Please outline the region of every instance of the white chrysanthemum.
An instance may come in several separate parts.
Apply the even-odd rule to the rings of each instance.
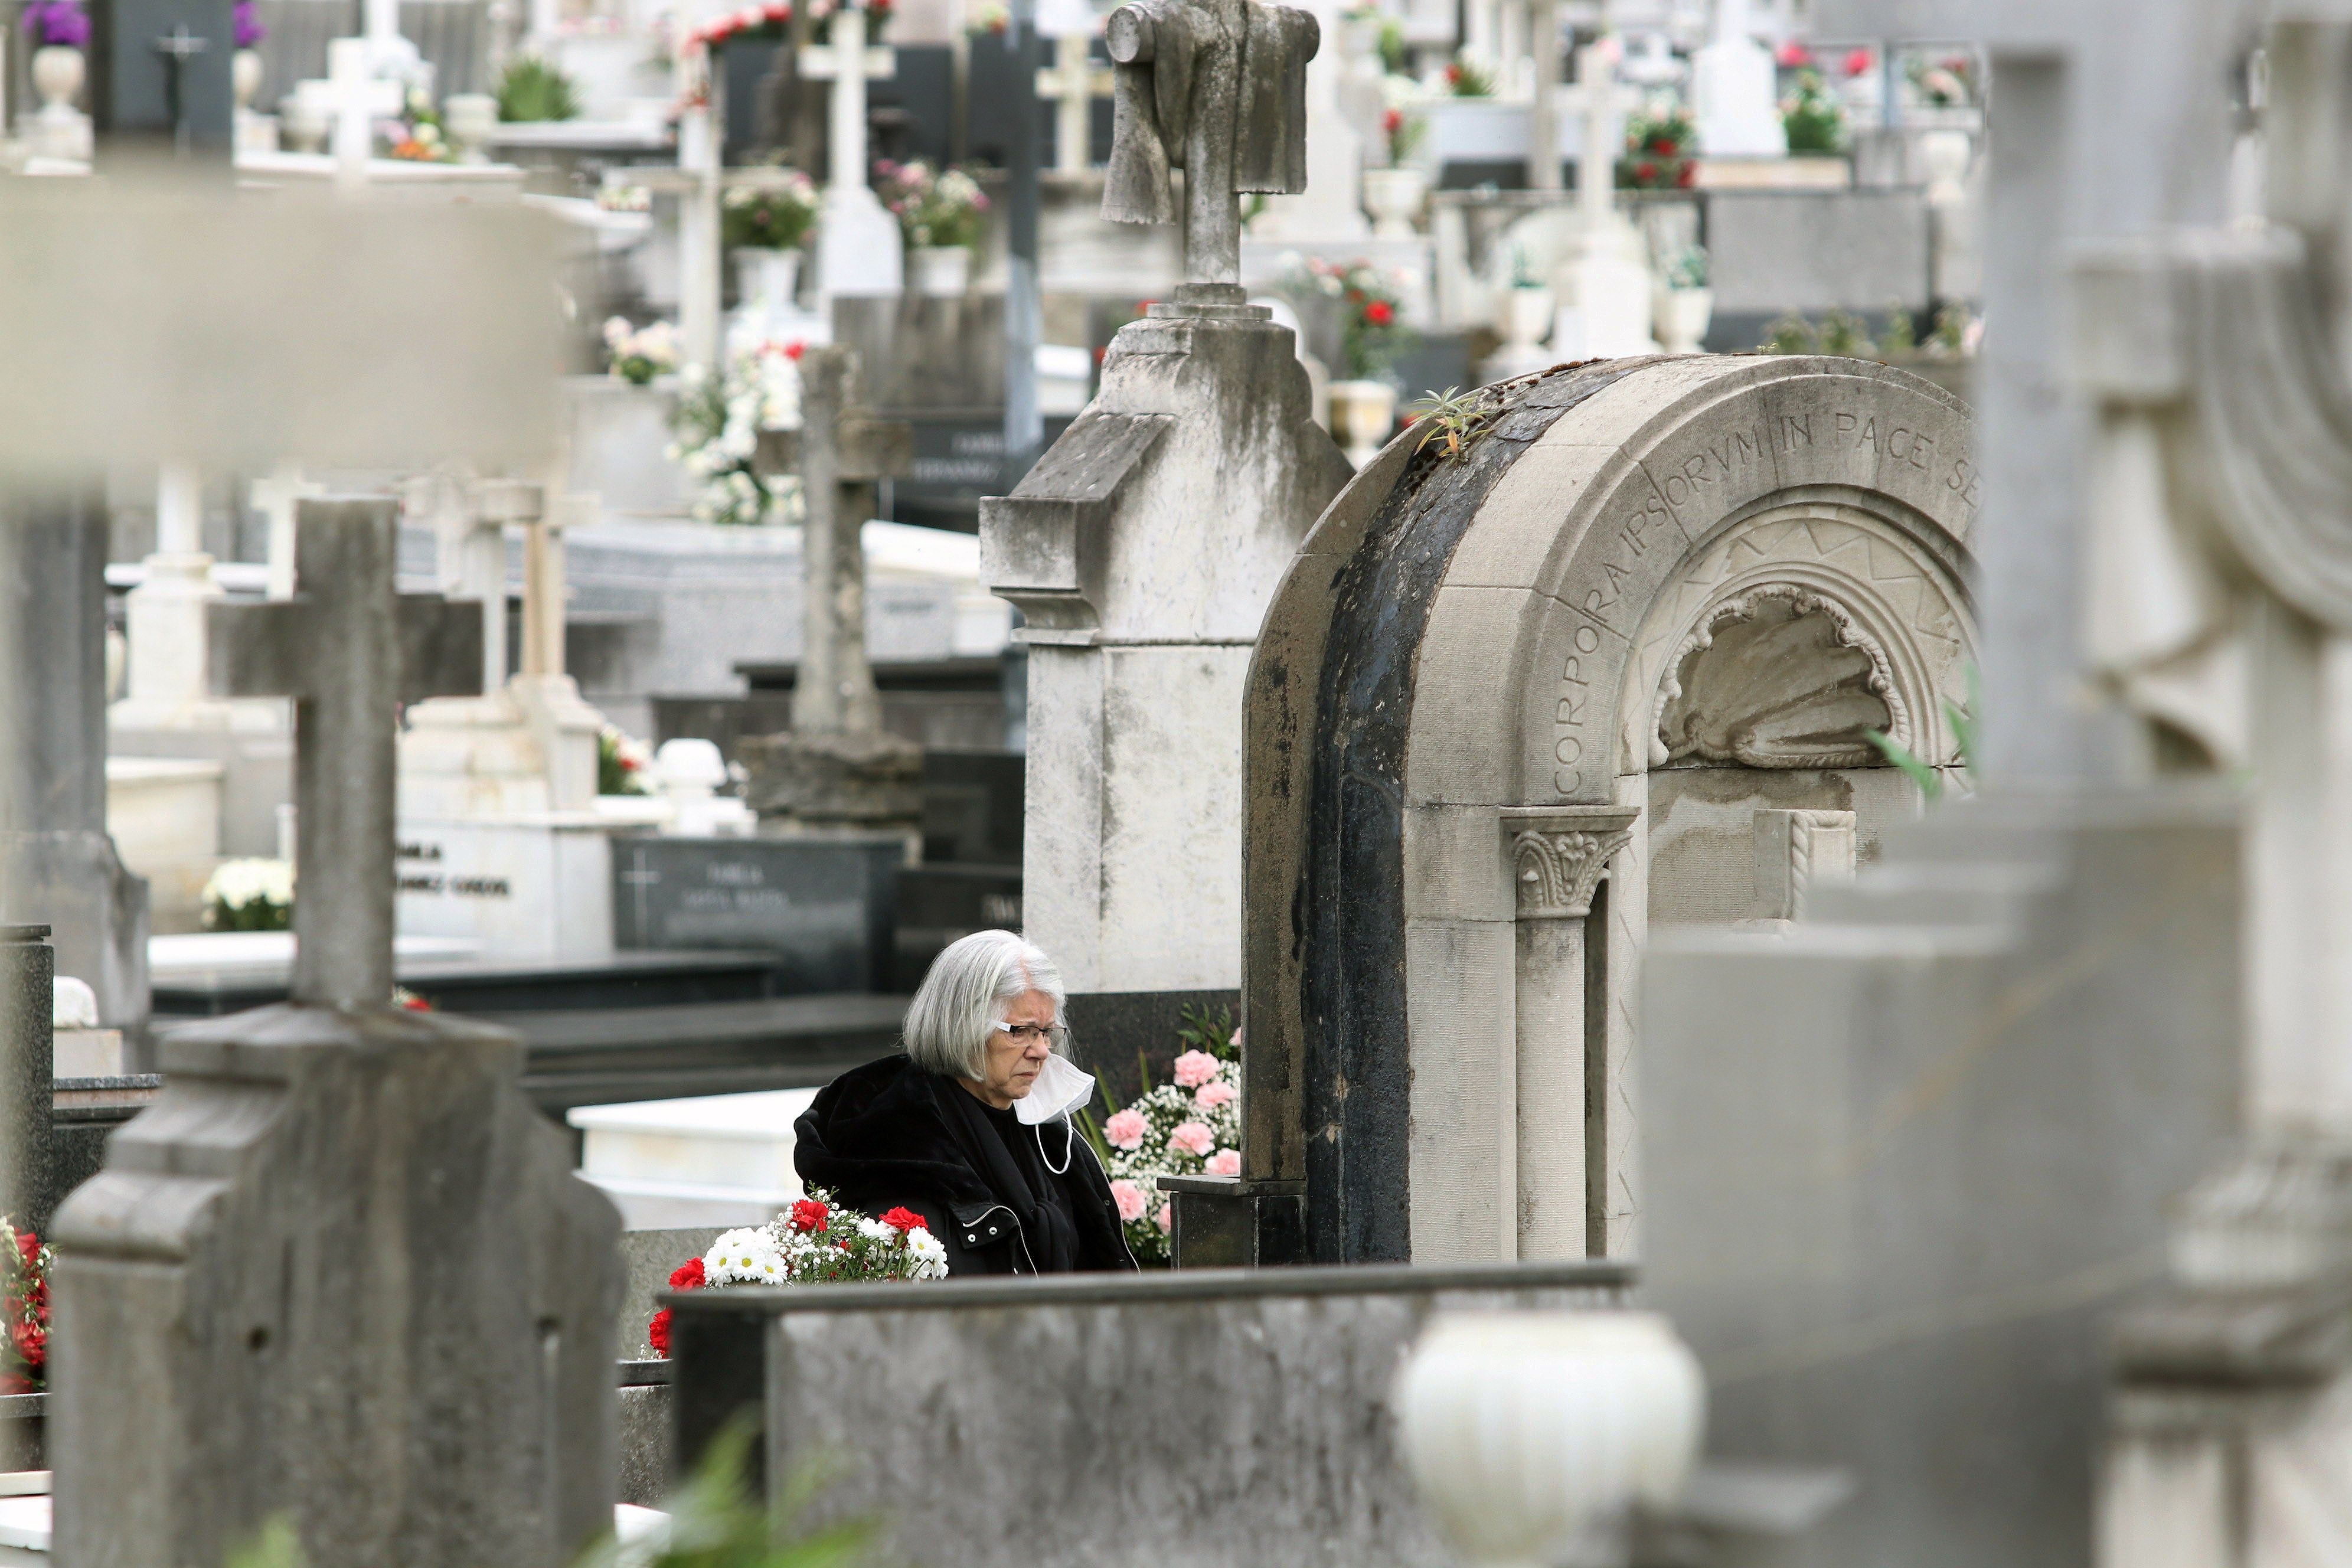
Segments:
[[[728,1231],[717,1239],[704,1259],[707,1283],[713,1284],[781,1282],[782,1262],[768,1237],[760,1230],[747,1227]]]
[[[881,1242],[890,1241],[898,1234],[896,1228],[877,1219],[861,1216],[857,1222],[857,1228],[860,1235],[868,1240]]]
[[[943,1269],[947,1256],[945,1247],[927,1228],[915,1230],[907,1235],[906,1250],[921,1264],[940,1264]]]

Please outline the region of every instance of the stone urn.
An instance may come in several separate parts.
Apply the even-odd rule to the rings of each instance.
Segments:
[[[1705,288],[1658,288],[1652,293],[1656,334],[1665,353],[1672,354],[1698,353],[1712,318],[1712,289]]]
[[[1378,380],[1342,380],[1330,383],[1328,389],[1331,433],[1353,465],[1360,468],[1371,459],[1390,437],[1395,420],[1398,395],[1396,387]]]
[[[323,151],[332,126],[331,117],[314,98],[298,91],[283,100],[280,109],[280,122],[284,140],[292,152],[316,153]]]
[[[451,94],[444,104],[444,128],[462,163],[482,163],[489,160],[486,149],[499,124],[498,100],[488,94]]]
[[[908,253],[910,290],[919,295],[936,297],[961,297],[967,291],[970,277],[971,251],[964,246],[911,247]]]
[[[41,113],[54,117],[57,110],[71,111],[74,100],[83,87],[87,71],[84,57],[79,49],[64,45],[47,45],[36,50],[31,60],[31,75],[34,87],[42,102]]]
[[[1373,218],[1373,237],[1387,239],[1412,239],[1418,237],[1414,225],[1427,193],[1427,176],[1422,170],[1409,166],[1365,170],[1362,176],[1365,211]]]
[[[232,82],[235,108],[241,114],[253,112],[252,106],[262,84],[264,74],[264,61],[258,50],[247,47],[236,50],[232,58]]]
[[[733,252],[737,272],[739,299],[745,312],[773,320],[790,313],[795,307],[802,255],[800,249],[742,246]]]
[[[1397,1374],[1390,1402],[1398,1420],[1399,1449],[1424,1504],[1464,1558],[1473,1563],[1530,1568],[1570,1555],[1580,1562],[1624,1561],[1624,1535],[1636,1508],[1663,1509],[1675,1501],[1692,1468],[1703,1427],[1706,1386],[1696,1360],[1662,1316],[1643,1311],[1460,1311],[1433,1318]]]
[[[1558,358],[1541,347],[1541,341],[1553,325],[1555,296],[1551,288],[1538,286],[1512,286],[1499,290],[1495,327],[1504,341],[1495,353],[1482,363],[1477,373],[1483,384],[1548,368]]]

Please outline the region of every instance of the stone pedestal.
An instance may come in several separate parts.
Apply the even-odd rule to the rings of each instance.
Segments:
[[[919,834],[922,811],[922,748],[915,742],[878,731],[856,734],[792,731],[744,741],[740,754],[750,773],[744,799],[760,815],[761,833],[838,830]]]
[[[1224,285],[1189,285],[1118,333],[1104,363],[1100,394],[1009,497],[982,501],[982,578],[1027,616],[1030,776],[1024,856],[1025,932],[1055,957],[1073,993],[1231,989],[1240,983],[1243,687],[1265,608],[1301,538],[1348,474],[1345,458],[1311,419],[1310,390],[1290,332]]]
[[[468,1020],[376,1007],[281,1005],[183,1029],[163,1047],[167,1084],[151,1109],[113,1134],[106,1167],[59,1211],[50,1428],[58,1560],[89,1563],[219,1563],[271,1515],[289,1515],[310,1561],[367,1568],[477,1562],[558,1568],[611,1524],[619,1219],[609,1202],[572,1174],[568,1143],[519,1090],[521,1047],[512,1034]]]

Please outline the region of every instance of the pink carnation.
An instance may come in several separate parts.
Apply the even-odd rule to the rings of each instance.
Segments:
[[[1221,1066],[1217,1058],[1205,1052],[1195,1050],[1180,1055],[1173,1063],[1174,1081],[1181,1087],[1192,1089],[1218,1077]]]
[[[1178,1125],[1169,1133],[1168,1143],[1169,1148],[1184,1150],[1197,1156],[1206,1156],[1214,1149],[1215,1141],[1213,1135],[1206,1126],[1198,1122],[1189,1121]]]
[[[1202,1085],[1196,1091],[1194,1097],[1196,1104],[1205,1110],[1213,1110],[1234,1100],[1239,1092],[1234,1086],[1220,1079]]]
[[[1206,1163],[1206,1173],[1220,1176],[1238,1176],[1241,1173],[1242,1160],[1239,1151],[1232,1149],[1218,1150]]]
[[[1121,1222],[1132,1221],[1142,1216],[1148,1205],[1145,1196],[1132,1181],[1123,1179],[1111,1182],[1109,1187]]]
[[[1172,1232],[1172,1204],[1164,1203],[1153,1217],[1155,1224],[1163,1234]]]
[[[1113,1146],[1124,1151],[1132,1151],[1140,1147],[1149,1129],[1143,1116],[1134,1109],[1121,1110],[1108,1118],[1104,1126],[1104,1136]]]

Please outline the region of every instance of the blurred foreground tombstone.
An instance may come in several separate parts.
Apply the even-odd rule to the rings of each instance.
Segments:
[[[214,1563],[275,1513],[291,1517],[313,1562],[357,1564],[483,1562],[554,1565],[608,1523],[614,1449],[610,1366],[618,1300],[617,1214],[572,1172],[568,1149],[520,1090],[520,1044],[509,1032],[392,1003],[394,711],[397,702],[479,687],[479,607],[394,590],[399,505],[386,497],[300,500],[296,598],[215,610],[212,667],[224,696],[295,696],[300,880],[293,1001],[180,1030],[162,1047],[166,1086],[156,1104],[113,1136],[106,1167],[59,1212],[53,1444],[60,1557],[89,1563]]]
[[[110,1141],[107,1166],[60,1209],[51,1367],[58,1556],[85,1564],[216,1563],[276,1513],[291,1518],[310,1562],[562,1563],[610,1519],[616,1216],[519,1090],[520,1044],[503,1030],[395,1009],[391,997],[394,730],[398,702],[479,685],[482,617],[476,605],[404,601],[394,591],[398,503],[365,497],[299,501],[293,597],[213,610],[208,664],[215,695],[295,697],[301,872],[293,1002],[199,1026],[168,1043],[162,1096]],[[114,461],[203,460],[260,468],[289,455],[320,466],[539,462],[550,450],[557,316],[548,240],[534,214],[478,208],[386,210],[151,183],[128,171],[106,182],[1,182],[0,319],[21,359],[0,400],[0,462],[13,497]]]
[[[1716,1442],[1747,1454],[1850,1465],[1861,1484],[1813,1562],[2265,1565],[2343,1561],[2352,1554],[2350,1384],[2352,1215],[2352,401],[2344,378],[2342,110],[2352,83],[2352,29],[2334,5],[1844,2],[1816,17],[1830,31],[1983,38],[1992,59],[1979,595],[1985,645],[1977,800],[1942,805],[1845,888],[1815,892],[1784,938],[1688,932],[1653,949],[1643,996],[1642,1238],[1651,1301],[1672,1313],[1708,1371]],[[2268,223],[2229,225],[2224,189],[2234,134],[2226,63],[2262,41],[2268,22]]]

